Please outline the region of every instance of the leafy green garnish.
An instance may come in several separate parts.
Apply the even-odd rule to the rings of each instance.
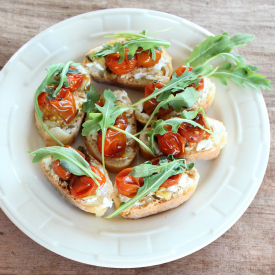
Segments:
[[[99,101],[100,97],[100,95],[95,89],[93,83],[92,85],[91,83],[90,88],[87,92],[87,101],[82,104],[82,108],[85,113],[95,112],[97,110],[95,104]]]
[[[27,153],[34,157],[32,161],[34,163],[40,162],[44,159],[51,156],[53,157],[52,161],[59,160],[62,167],[73,174],[79,176],[85,175],[91,178],[95,181],[98,186],[97,195],[99,190],[100,185],[97,180],[100,177],[91,170],[90,165],[77,151],[71,148],[62,147],[58,146],[52,146],[50,147],[41,148],[35,151],[31,152],[28,151]],[[95,196],[91,196],[84,198],[87,199]]]
[[[151,192],[156,192],[159,188],[169,177],[182,173],[186,171],[187,167],[185,159],[179,159],[175,160],[170,155],[171,161],[165,157],[160,159],[158,165],[154,165],[150,162],[147,162],[138,166],[134,167],[131,173],[133,176],[143,177],[144,181],[144,185],[138,189],[138,191],[136,195],[126,203],[121,203],[118,209],[108,216],[106,218],[111,218],[121,213]],[[193,166],[189,166],[189,168]]]
[[[60,145],[63,146],[63,144],[50,132],[46,126],[43,121],[43,112],[40,110],[38,102],[38,96],[43,92],[49,93],[48,95],[49,99],[54,99],[59,91],[63,84],[68,87],[68,81],[67,76],[68,72],[72,73],[72,71],[69,67],[70,65],[73,66],[77,66],[80,64],[71,61],[67,63],[66,64],[62,63],[51,64],[46,70],[47,70],[47,75],[36,91],[34,99],[35,111],[38,119],[42,127],[52,138],[54,140]],[[53,88],[48,87],[53,85],[59,85],[53,93]],[[55,79],[56,76],[58,76],[58,80]]]
[[[115,123],[117,117],[126,111],[136,109],[132,107],[123,107],[114,103],[118,100],[114,94],[113,94],[111,90],[105,90],[103,95],[105,100],[104,106],[102,107],[96,104],[95,106],[97,110],[96,112],[90,112],[88,115],[88,119],[83,125],[82,135],[85,136],[90,135],[92,132],[102,130],[102,164],[105,172],[104,148],[106,133],[108,128],[112,128],[116,130],[126,134],[132,137],[150,152],[152,151],[144,144],[138,139],[129,133],[118,128],[113,126]]]
[[[157,99],[157,101],[162,101],[167,99],[171,93],[177,92],[181,90],[186,90],[184,89],[193,83],[196,82],[198,83],[200,79],[204,77],[209,76],[212,72],[211,73],[212,66],[206,65],[198,66],[191,71],[188,71],[189,65],[187,65],[187,67],[184,73],[180,76],[179,76],[174,72],[173,72],[172,78],[169,83],[162,88],[160,89],[156,88],[152,94],[145,98],[133,104],[132,106],[136,106],[152,98],[156,98],[159,94],[160,95]]]
[[[119,52],[120,54],[120,58],[118,62],[119,64],[122,63],[125,58],[125,48],[129,49],[127,56],[128,60],[132,58],[135,54],[138,48],[142,48],[141,52],[142,51],[149,50],[149,53],[152,53],[152,59],[155,60],[156,58],[155,48],[160,49],[159,47],[163,46],[163,47],[167,48],[170,46],[170,42],[163,40],[155,39],[146,34],[146,30],[140,33],[126,32],[117,33],[113,35],[104,37],[118,37],[120,38],[131,39],[122,43],[118,41],[113,44],[115,45],[104,45],[101,50],[93,54],[88,56],[90,61],[92,57],[99,58],[111,54]]]
[[[270,80],[266,79],[266,77],[262,75],[255,73],[253,73],[259,69],[255,66],[246,64],[245,59],[240,56],[237,56],[230,52],[235,48],[239,47],[246,46],[246,43],[254,39],[254,36],[249,34],[238,34],[230,38],[227,32],[223,32],[225,33],[215,36],[211,36],[209,37],[199,45],[195,47],[189,58],[186,60],[186,64],[189,64],[194,67],[200,65],[204,65],[214,59],[219,57],[232,59],[237,64],[235,65],[228,63],[219,68],[217,67],[211,76],[218,78],[222,84],[227,85],[227,79],[231,79],[231,80],[239,85],[243,88],[245,88],[244,83],[248,85],[257,90],[259,90],[259,87],[271,90]]]
[[[171,132],[177,133],[180,126],[183,122],[189,123],[195,127],[198,127],[203,130],[211,134],[214,134],[210,127],[205,115],[204,108],[200,107],[194,111],[183,111],[180,118],[177,117],[169,119],[164,121],[162,120],[158,120],[154,122],[151,126],[152,128],[147,134],[150,138],[149,142],[149,146],[151,150],[155,152],[154,145],[153,147],[154,140],[154,136],[160,134],[158,135],[163,135],[169,131],[163,126],[169,125],[172,126]],[[204,127],[200,124],[192,120],[197,116],[198,112],[202,112],[202,114],[206,122],[208,129]]]

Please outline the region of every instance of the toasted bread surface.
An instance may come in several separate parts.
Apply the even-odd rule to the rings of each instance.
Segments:
[[[106,66],[105,57],[96,58],[94,57],[91,58],[92,62],[86,58],[84,60],[82,64],[90,73],[93,80],[100,83],[108,84],[117,86],[125,88],[129,88],[139,90],[143,90],[144,87],[149,84],[156,80],[162,81],[164,84],[168,83],[172,74],[172,67],[171,58],[162,46],[162,56],[160,61],[154,66],[150,68],[139,68],[135,67],[129,74],[118,75],[110,71]],[[87,56],[95,53],[102,49],[102,46],[91,50],[87,54]],[[120,39],[116,39],[108,42],[107,45],[112,45],[118,41],[123,42],[126,40]]]
[[[125,157],[115,158],[111,158],[105,157],[105,165],[107,170],[113,172],[119,172],[125,168],[131,165],[137,153],[137,142],[127,136],[126,135],[127,140],[126,147]],[[92,135],[86,136],[86,146],[90,154],[95,158],[102,164],[102,158],[101,154],[98,149],[97,144],[97,137],[98,133],[94,132]],[[126,116],[128,120],[128,125],[125,131],[129,131],[133,135],[137,133],[137,128],[134,113],[132,110],[126,112]],[[113,92],[118,99],[117,103],[125,106],[129,106],[132,104],[126,92],[121,90],[117,90]]]
[[[109,178],[108,174],[106,172],[105,179],[106,177],[106,182],[102,188],[100,189],[99,194],[95,199],[90,199],[85,201],[80,199],[78,199],[71,195],[68,187],[68,183],[60,178],[53,170],[51,165],[52,161],[51,157],[47,157],[49,158],[44,159],[41,163],[42,170],[48,180],[51,184],[63,197],[76,206],[84,211],[96,214],[98,216],[102,216],[106,211],[111,204],[112,197],[113,191],[113,187],[112,183]],[[87,161],[93,166],[97,167],[103,174],[103,169],[101,165],[98,161],[88,154]]]
[[[131,207],[120,213],[121,217],[132,219],[137,219],[149,216],[155,214],[163,212],[177,207],[187,201],[194,193],[198,183],[199,179],[199,175],[196,169],[194,168],[185,174],[192,174],[192,184],[188,185],[180,191],[173,192],[172,196],[170,200],[166,200],[163,198],[153,193],[148,194],[145,198],[138,202],[138,204]],[[121,197],[115,185],[114,189],[114,193],[113,198],[116,208],[118,208],[121,202]]]

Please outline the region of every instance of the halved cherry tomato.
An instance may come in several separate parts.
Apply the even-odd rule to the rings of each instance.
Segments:
[[[148,100],[143,103],[143,107],[146,113],[149,115],[153,112],[159,103],[156,98],[153,98]],[[145,97],[149,96],[150,95],[154,92],[155,88],[161,89],[164,86],[162,82],[155,82],[157,83],[152,83],[147,85],[145,88]],[[168,109],[167,110],[161,107],[156,115],[159,116],[164,116],[168,114],[173,110],[171,106],[168,105]]]
[[[197,143],[201,141],[205,135],[208,135],[208,133],[198,127],[194,127],[194,126],[188,123],[183,122],[180,126],[178,130],[178,133],[188,141],[186,142],[193,142]],[[196,122],[206,128],[207,128],[206,122],[201,114],[200,114],[193,120]]]
[[[134,57],[132,59],[128,60],[127,53],[129,52],[129,48],[125,48],[125,52],[124,56],[125,56],[124,60],[119,64],[118,62],[120,58],[120,53],[116,53],[107,55],[106,58],[106,64],[110,70],[114,73],[118,75],[121,75],[126,74],[132,71],[135,67],[137,62],[136,59],[136,55],[134,55]]]
[[[119,128],[123,130],[127,130],[126,129],[128,125],[128,120],[125,114],[123,112],[122,114],[118,116],[115,122],[115,125],[119,125],[118,129]]]
[[[76,91],[81,85],[83,81],[83,74],[79,73],[80,74],[72,74],[68,76],[68,80],[69,84],[68,89],[72,92]]]
[[[69,187],[71,195],[78,199],[81,199],[85,197],[96,195],[96,193],[98,186],[95,181],[91,178],[86,176],[79,176],[73,175],[71,179],[70,180]],[[97,180],[100,185],[101,189],[104,185],[106,181],[106,179],[99,169],[93,166],[90,166],[92,171],[101,178],[97,179]]]
[[[138,52],[139,50],[137,52],[136,57],[137,55],[137,62],[136,67],[140,67],[145,68],[153,67],[154,65],[158,63],[161,57],[161,51],[160,51],[156,49],[155,48],[156,58],[154,61],[152,58],[152,53],[149,54],[149,50],[145,51]]]
[[[171,132],[168,132],[163,135],[158,135],[158,144],[161,151],[167,155],[171,154],[175,157],[180,157],[184,154],[185,148],[185,140],[180,134]]]
[[[185,72],[186,68],[186,66],[182,66],[178,67],[175,71],[178,76],[180,76]],[[204,79],[202,78],[199,83],[197,88],[195,89],[198,91],[202,90],[204,87]],[[194,68],[190,66],[188,70],[188,71],[192,71],[193,69]],[[193,83],[189,86],[195,87],[195,83]],[[171,77],[172,79],[172,76]]]
[[[115,180],[118,191],[120,194],[130,198],[133,198],[136,194],[138,190],[139,187],[143,186],[144,182],[142,177],[134,177],[131,175],[129,175],[133,168],[127,168],[123,170],[116,176]]]
[[[60,160],[56,160],[52,162],[52,167],[54,171],[58,176],[64,180],[69,180],[71,178],[72,174],[73,173],[69,172],[63,168],[60,164]],[[67,148],[70,148],[76,150],[85,160],[86,156],[83,153],[76,149],[68,145],[64,146]]]
[[[116,130],[112,129],[109,128],[106,133],[104,149],[104,156],[109,157],[121,157],[125,153],[126,143],[126,135]],[[102,132],[100,132],[97,137],[97,146],[100,153],[102,153]],[[117,125],[113,125],[119,128],[124,126]]]

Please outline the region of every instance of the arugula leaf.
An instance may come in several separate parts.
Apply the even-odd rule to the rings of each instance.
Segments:
[[[187,114],[188,112],[187,111],[183,111],[182,113],[182,117],[180,118],[177,117],[169,119],[164,121],[162,120],[158,120],[153,123],[151,127],[153,128],[147,133],[147,134],[150,139],[149,142],[149,146],[151,150],[155,152],[155,150],[153,144],[154,140],[154,136],[159,134],[163,135],[169,131],[163,126],[167,125],[171,125],[172,127],[171,131],[175,133],[177,133],[180,126],[183,122],[189,123],[195,127],[198,127],[203,130],[213,135],[215,133],[211,130],[210,129],[209,124],[205,116],[204,109],[201,107],[196,110],[189,112],[192,114]],[[200,110],[202,112],[207,124],[208,129],[207,129],[193,120],[197,115]],[[188,119],[184,118],[186,117],[190,118]]]
[[[210,75],[211,73],[212,66],[210,65],[204,65],[195,67],[192,71],[188,71],[189,65],[187,65],[187,67],[184,73],[180,76],[178,76],[174,71],[172,77],[172,78],[168,84],[163,87],[164,88],[158,89],[156,88],[152,94],[145,98],[133,104],[132,106],[136,106],[152,98],[156,98],[157,96],[161,94],[161,96],[159,96],[157,100],[160,101],[167,99],[170,94],[176,92],[180,90],[183,90],[191,84],[202,78]]]
[[[88,113],[93,112],[95,112],[97,110],[95,105],[99,100],[101,95],[96,91],[93,84],[92,85],[91,83],[90,88],[87,92],[87,101],[83,103],[82,107],[84,112],[88,114]]]
[[[232,65],[230,62],[225,64],[219,68],[214,72],[212,76],[218,78],[222,84],[227,85],[227,80],[230,79],[241,87],[245,89],[244,83],[248,84],[248,85],[257,90],[259,90],[259,87],[263,87],[261,88],[266,89],[272,90],[272,88],[270,84],[270,80],[268,78],[267,80],[265,76],[259,74],[253,73],[245,68],[243,67],[236,67],[233,69],[231,69]]]
[[[38,102],[38,96],[43,92],[49,93],[47,97],[47,99],[54,99],[56,96],[58,92],[56,92],[57,90],[59,91],[62,86],[64,82],[68,87],[68,82],[66,74],[67,74],[70,69],[69,68],[70,65],[75,66],[81,65],[72,61],[67,62],[66,64],[62,63],[58,63],[49,65],[46,70],[47,70],[47,76],[39,86],[36,91],[34,99],[35,111],[38,119],[42,127],[49,135],[54,140],[60,145],[63,146],[63,144],[50,132],[46,126],[43,121],[43,112],[40,110]],[[52,92],[54,88],[48,88],[48,86],[52,86],[53,84],[58,85],[58,86],[54,92]],[[59,80],[55,80],[55,76],[60,75]],[[59,85],[60,86],[59,90],[58,89]]]
[[[62,147],[58,146],[47,147],[41,148],[33,152],[27,151],[27,153],[34,157],[32,161],[33,163],[37,163],[48,157],[53,156],[53,161],[60,160],[60,163],[63,168],[72,173],[79,176],[85,175],[91,178],[95,181],[98,186],[97,195],[99,190],[100,185],[97,180],[100,177],[91,170],[90,165],[77,151],[71,148]]]
[[[105,218],[111,218],[117,215],[125,210],[150,193],[151,192],[156,192],[163,183],[166,180],[170,177],[178,174],[186,172],[186,162],[184,159],[174,160],[170,162],[165,158],[161,158],[160,165],[161,169],[156,168],[159,172],[155,174],[154,169],[155,168],[148,170],[144,173],[145,175],[147,171],[148,176],[144,176],[144,185],[138,189],[138,191],[136,195],[126,203],[121,203],[118,209]],[[140,170],[142,169],[134,167],[134,171]],[[145,164],[147,169],[149,164],[149,163]]]

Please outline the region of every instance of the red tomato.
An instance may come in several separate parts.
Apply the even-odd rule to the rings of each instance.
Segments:
[[[106,133],[104,149],[104,156],[109,157],[120,157],[125,153],[126,143],[126,136],[125,134],[113,129],[108,129]],[[102,153],[102,133],[101,131],[98,135],[97,140],[97,146],[100,153]],[[119,125],[114,125],[115,127],[119,126],[122,127]]]
[[[139,54],[138,51],[136,55],[137,57],[137,62],[136,67],[140,67],[145,68],[153,67],[154,65],[158,63],[161,57],[161,51],[160,51],[156,49],[155,48],[156,58],[154,61],[152,58],[152,54],[153,53],[149,54],[149,50],[145,51],[141,51]]]
[[[130,175],[129,175],[133,168],[127,168],[123,170],[116,176],[115,180],[118,191],[120,194],[130,198],[133,198],[136,194],[138,190],[139,187],[143,186],[144,182],[142,177],[139,177],[137,178]]]
[[[201,141],[204,135],[208,133],[198,127],[194,127],[194,126],[188,123],[182,123],[179,128],[178,131],[179,134],[187,140],[187,142],[193,142],[197,143]],[[207,128],[205,121],[202,115],[199,114],[194,120],[196,122],[206,128]]]
[[[80,74],[72,74],[68,76],[68,80],[69,84],[68,89],[72,92],[76,91],[81,85],[83,81],[83,74],[79,73]]]
[[[186,66],[182,66],[178,67],[175,71],[178,76],[180,76],[185,72],[186,68]],[[199,91],[203,89],[204,87],[204,79],[202,78],[199,83],[197,88],[195,89]],[[188,70],[188,71],[192,71],[193,69],[194,68],[190,66]],[[189,86],[195,87],[195,84],[193,83]],[[172,79],[172,76],[171,77]]]
[[[132,59],[128,60],[127,54],[129,51],[130,50],[126,48],[125,51],[125,57],[123,61],[119,64],[118,62],[120,58],[120,54],[118,53],[110,54],[106,56],[106,64],[110,70],[114,73],[118,75],[121,75],[126,74],[132,71],[135,67],[137,62],[136,60],[136,56],[135,55]]]
[[[71,195],[78,199],[81,199],[85,197],[96,195],[96,193],[98,186],[95,181],[91,178],[86,176],[79,176],[73,175],[71,179],[70,180],[69,187]],[[105,177],[98,168],[91,166],[90,166],[92,171],[101,178],[97,179],[98,183],[100,184],[100,188],[102,188],[106,181]]]
[[[167,155],[171,154],[175,157],[180,157],[184,154],[185,148],[185,141],[183,137],[180,134],[171,132],[168,132],[163,135],[158,135],[158,143],[161,151]]]
[[[146,113],[149,115],[153,112],[159,103],[156,98],[153,98],[148,100],[143,103],[143,107]],[[161,89],[164,86],[162,82],[155,82],[157,83],[148,84],[145,88],[145,97],[149,96],[150,95],[154,92],[155,88]],[[160,116],[164,116],[168,114],[173,110],[171,106],[168,105],[168,109],[160,108],[157,114],[155,115]]]
[[[127,130],[126,129],[128,125],[128,120],[125,114],[124,113],[120,115],[119,115],[116,120],[115,123],[115,125],[119,125],[118,129],[119,128],[123,130]]]
[[[56,160],[52,162],[52,167],[54,171],[58,176],[64,180],[69,180],[71,178],[72,174],[73,173],[69,172],[63,168],[60,164],[60,160]],[[85,160],[86,158],[85,154],[84,154],[78,150],[68,145],[64,146],[67,148],[70,148],[76,150]]]

